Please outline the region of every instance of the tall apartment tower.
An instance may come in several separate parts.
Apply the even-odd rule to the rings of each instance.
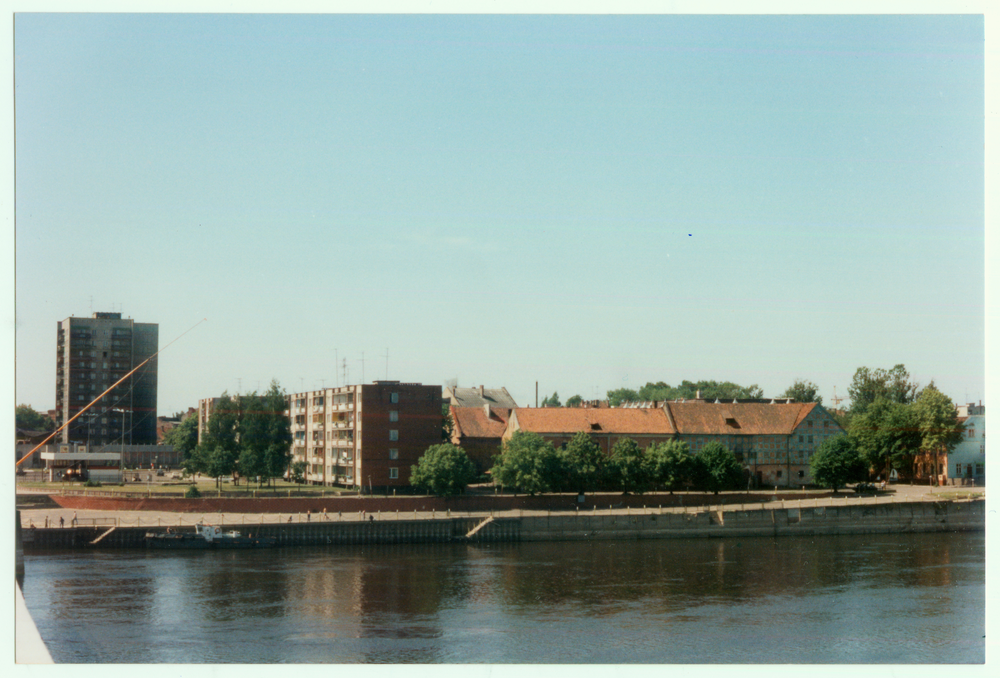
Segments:
[[[58,323],[57,350],[56,423],[60,426],[134,368],[158,351],[158,325],[122,319],[121,313],[96,312],[89,318],[70,317]],[[59,440],[64,443],[75,442],[94,447],[110,444],[156,445],[157,368],[155,358],[122,383],[61,432]]]
[[[298,393],[287,396],[293,439],[293,460],[307,463],[306,480],[311,483],[383,490],[410,485],[410,467],[415,465],[429,446],[442,443],[442,387],[395,381],[377,381],[373,383]]]

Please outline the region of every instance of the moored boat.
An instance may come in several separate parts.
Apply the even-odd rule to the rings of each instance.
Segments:
[[[145,538],[148,547],[166,549],[197,549],[220,548],[261,548],[272,547],[276,545],[276,539],[272,537],[255,537],[251,534],[245,536],[234,530],[224,533],[220,527],[211,525],[197,524],[194,532],[176,533],[170,528],[164,533],[146,533]]]

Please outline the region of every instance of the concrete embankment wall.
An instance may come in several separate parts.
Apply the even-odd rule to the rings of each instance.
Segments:
[[[985,526],[985,501],[966,502],[923,502],[833,507],[772,508],[726,511],[663,512],[628,514],[573,513],[524,517],[495,517],[491,520],[472,518],[441,518],[425,520],[403,520],[347,521],[223,526],[260,536],[277,538],[279,546],[361,544],[428,543],[463,540],[477,527],[469,542],[506,542],[649,539],[858,534],[983,530]],[[146,532],[164,531],[166,527],[146,528],[125,527],[113,529],[97,527],[27,529],[22,532],[26,552],[56,548],[88,548],[94,540],[103,535],[96,548],[142,548]]]
[[[538,517],[521,519],[520,541],[602,540],[657,539],[681,538],[861,534],[980,530],[985,528],[985,501],[970,502],[923,502],[831,507],[771,508],[730,511],[700,511],[683,513],[592,515]]]

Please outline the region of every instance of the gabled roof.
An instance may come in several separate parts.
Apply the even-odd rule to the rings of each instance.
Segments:
[[[455,434],[460,437],[475,438],[495,438],[499,440],[506,429],[511,410],[510,408],[498,408],[490,407],[490,416],[486,417],[486,407],[458,407],[452,406],[450,409],[454,425]]]
[[[450,400],[455,407],[481,407],[488,404],[494,407],[509,408],[517,408],[516,403],[504,387],[497,389],[488,389],[481,387],[463,388],[459,387],[451,388],[445,387],[443,396],[445,400]]]
[[[516,418],[519,429],[542,434],[563,434],[572,435],[580,431],[625,435],[635,434],[662,435],[673,435],[675,430],[663,409],[616,409],[594,408],[516,408],[511,416]]]
[[[805,418],[816,407],[816,403],[723,403],[689,402],[685,403],[669,402],[664,405],[669,409],[678,431],[682,434],[726,435],[730,434],[749,435],[790,435]]]

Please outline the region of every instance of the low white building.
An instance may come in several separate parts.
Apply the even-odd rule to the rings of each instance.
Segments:
[[[966,427],[962,441],[948,454],[948,476],[953,480],[954,484],[972,484],[981,485],[985,484],[985,425],[986,417],[983,407],[981,413],[969,415],[963,419]]]
[[[56,452],[50,449],[41,452],[41,458],[44,463],[48,481],[58,481],[72,468],[86,473],[87,478],[96,482],[107,483],[118,483],[122,481],[121,464],[121,454],[117,452],[88,452],[85,446],[76,446],[64,444],[58,444]]]

